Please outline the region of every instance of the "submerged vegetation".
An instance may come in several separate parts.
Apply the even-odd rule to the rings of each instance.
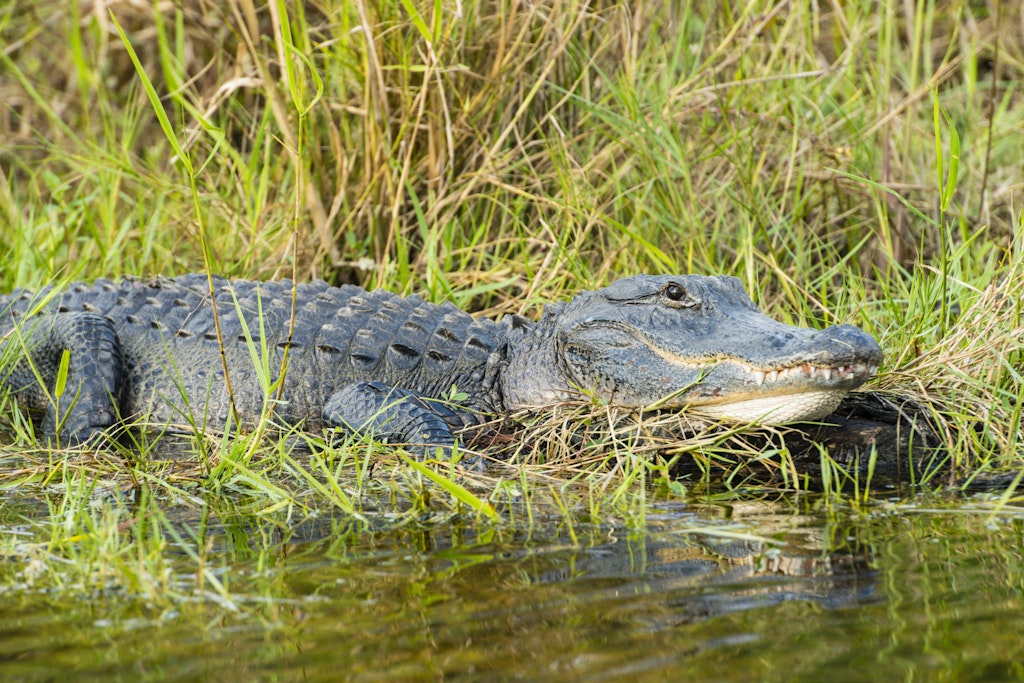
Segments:
[[[4,291],[78,279],[205,271],[233,277],[318,277],[449,301],[481,315],[538,314],[542,305],[636,272],[736,275],[767,314],[794,325],[855,324],[878,337],[888,357],[869,389],[912,399],[929,418],[953,464],[953,475],[916,482],[928,491],[969,481],[980,472],[1006,473],[1005,509],[1024,461],[1021,440],[1024,261],[1021,200],[1024,183],[1024,2],[702,2],[386,0],[256,4],[243,0],[220,3],[55,2],[11,2],[0,13],[0,279]],[[514,533],[554,514],[574,543],[612,519],[640,527],[652,501],[678,501],[695,492],[731,499],[768,494],[752,486],[751,467],[774,473],[770,491],[806,488],[783,446],[759,450],[730,440],[732,430],[708,431],[667,450],[641,443],[600,407],[582,418],[601,438],[528,422],[494,448],[520,452],[521,460],[480,473],[445,462],[416,462],[378,444],[295,435],[195,439],[177,459],[145,440],[120,450],[67,456],[35,447],[28,426],[3,398],[12,444],[0,450],[3,525],[20,531],[2,537],[3,581],[97,592],[117,587],[161,606],[200,596],[237,611],[235,592],[206,534],[207,526],[245,527],[249,542],[279,549],[280,533],[334,514],[338,543],[382,528],[414,530],[439,521],[471,526],[475,535]],[[870,481],[843,482],[839,471],[825,480],[834,504],[869,505]],[[237,547],[256,572],[272,561],[250,547]],[[676,463],[695,461],[696,473],[680,478]],[[177,583],[183,563],[192,571],[187,585]],[[16,520],[46,518],[23,532]]]

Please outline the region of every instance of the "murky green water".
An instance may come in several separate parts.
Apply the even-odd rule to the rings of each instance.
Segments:
[[[1008,508],[992,516],[983,502],[931,503],[879,503],[860,513],[829,510],[811,497],[773,502],[651,503],[629,526],[570,524],[562,517],[493,526],[456,518],[390,528],[385,517],[362,525],[341,515],[323,514],[297,521],[281,514],[201,516],[187,505],[169,516],[182,538],[163,547],[162,576],[148,578],[167,592],[155,595],[148,586],[72,586],[37,575],[46,546],[25,521],[51,512],[32,499],[7,496],[0,511],[0,530],[9,549],[0,590],[0,678],[7,680],[441,680],[831,680],[1019,680],[1024,678],[1024,548],[1020,510]],[[126,545],[124,563],[146,566],[145,543]],[[115,533],[142,534],[146,525],[130,519]]]

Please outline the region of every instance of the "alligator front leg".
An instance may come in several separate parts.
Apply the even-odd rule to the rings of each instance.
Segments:
[[[422,446],[424,454],[430,455],[438,445],[449,452],[456,440],[452,430],[452,424],[463,424],[457,412],[439,401],[430,400],[413,391],[389,386],[380,382],[359,382],[347,386],[333,394],[326,403],[323,410],[323,418],[327,424],[358,434],[367,434],[377,439]]]
[[[52,442],[56,436],[58,446],[74,445],[90,441],[120,421],[120,400],[125,379],[125,365],[120,343],[112,322],[101,315],[87,312],[64,312],[28,320],[22,328],[11,332],[3,343],[3,349],[18,358],[8,376],[3,380],[21,405],[34,413],[43,415],[41,427],[43,438]],[[57,387],[63,357],[66,352],[68,356],[66,380],[58,396]]]

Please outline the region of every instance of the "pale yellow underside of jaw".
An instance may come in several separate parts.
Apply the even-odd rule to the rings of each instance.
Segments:
[[[848,392],[847,390],[821,390],[761,397],[732,402],[701,405],[692,405],[687,408],[688,412],[717,419],[723,419],[764,424],[778,424],[790,422],[818,420],[834,412]]]

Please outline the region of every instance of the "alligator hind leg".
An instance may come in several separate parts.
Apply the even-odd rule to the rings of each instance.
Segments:
[[[120,420],[120,400],[124,383],[125,365],[120,343],[111,321],[102,316],[87,312],[63,312],[27,320],[20,333],[12,332],[4,343],[4,351],[20,357],[5,382],[20,405],[37,414],[43,413],[41,428],[43,438],[63,446],[84,443],[106,431]],[[64,352],[69,354],[66,381],[60,396],[55,396]]]
[[[389,386],[380,382],[359,382],[347,386],[333,394],[326,403],[323,410],[323,417],[326,423],[359,434],[368,434],[378,439],[410,444],[422,445],[425,454],[431,454],[436,446],[444,447],[448,452],[455,442],[450,422],[459,423],[463,422],[455,411],[441,403],[430,401],[413,391]]]

